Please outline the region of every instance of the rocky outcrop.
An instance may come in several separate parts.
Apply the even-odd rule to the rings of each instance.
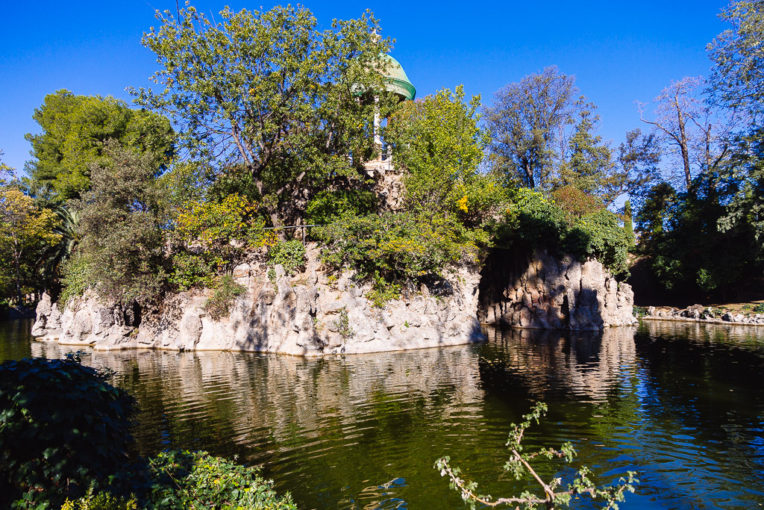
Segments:
[[[526,328],[583,330],[598,330],[605,327],[631,325],[636,323],[633,313],[633,294],[629,285],[618,281],[596,260],[581,262],[569,256],[556,258],[545,252],[537,252],[531,257],[509,251],[496,250],[489,256],[482,273],[480,296],[479,319],[484,323]]]
[[[275,268],[275,282],[268,278],[266,266],[257,263],[243,264],[235,269],[233,278],[246,289],[233,303],[229,317],[214,318],[206,310],[208,291],[189,291],[169,297],[162,305],[161,311],[143,318],[138,327],[125,320],[126,311],[102,301],[92,294],[70,301],[61,314],[48,297],[38,305],[38,318],[33,328],[33,335],[64,344],[91,345],[98,350],[137,348],[151,348],[181,350],[219,350],[273,352],[307,356],[344,353],[360,353],[411,349],[461,344],[483,340],[476,314],[479,274],[474,268],[464,267],[450,275],[448,280],[411,294],[408,298],[389,302],[384,308],[375,307],[365,296],[369,288],[356,282],[349,273],[343,274],[335,282],[320,271],[316,249],[310,249],[306,270],[293,276],[286,275],[280,265]]]
[[[61,310],[46,295],[40,303],[32,334],[42,340],[55,340],[62,344],[92,346],[99,351],[137,348],[202,351],[207,350],[270,352],[307,356],[392,351],[470,343],[483,339],[478,319],[484,322],[527,328],[595,330],[608,326],[633,324],[631,291],[627,285],[617,283],[597,261],[581,263],[568,258],[558,260],[542,253],[531,260],[492,255],[481,274],[476,267],[463,266],[442,280],[409,292],[403,299],[390,301],[381,309],[365,298],[371,286],[356,281],[349,272],[335,278],[321,271],[317,248],[309,247],[306,268],[300,273],[289,276],[277,265],[274,279],[262,262],[252,261],[234,268],[233,277],[246,290],[232,303],[228,317],[212,317],[206,306],[211,291],[194,290],[168,296],[158,310],[142,317],[139,309],[126,309],[101,301],[93,292],[72,300]]]
[[[708,307],[697,304],[681,309],[670,307],[647,307],[644,319],[653,320],[668,320],[679,321],[702,322],[722,324],[728,323],[746,325],[764,325],[764,314],[758,313],[744,313],[732,311],[720,308]]]

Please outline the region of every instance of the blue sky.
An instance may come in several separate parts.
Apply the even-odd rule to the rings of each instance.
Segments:
[[[707,75],[710,66],[704,46],[726,27],[716,15],[727,5],[727,1],[572,1],[541,2],[398,2],[304,2],[324,26],[333,18],[356,18],[368,7],[381,21],[385,35],[397,39],[392,55],[400,61],[420,96],[463,83],[468,94],[478,94],[489,104],[496,89],[552,64],[575,76],[578,89],[599,107],[601,136],[617,145],[628,129],[641,126],[634,101],[649,101],[673,80],[688,76]],[[77,94],[112,96],[131,101],[124,88],[145,86],[156,67],[152,54],[140,45],[141,34],[157,22],[152,14],[157,9],[175,9],[175,0],[133,0],[129,1],[5,2],[1,9],[4,21],[0,37],[0,149],[5,152],[4,161],[19,170],[30,157],[24,134],[38,131],[31,115],[48,94],[65,87]],[[226,4],[235,9],[269,7],[274,4],[202,1],[192,3],[201,11],[215,14]]]

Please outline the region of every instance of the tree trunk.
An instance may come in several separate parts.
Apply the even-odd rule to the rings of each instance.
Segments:
[[[685,119],[677,102],[677,117],[680,134],[680,138],[679,143],[684,169],[687,190],[689,191],[692,179],[690,168],[688,143],[686,133]]]

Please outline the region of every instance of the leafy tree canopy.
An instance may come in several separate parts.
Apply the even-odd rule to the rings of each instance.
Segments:
[[[764,34],[764,4],[759,0],[738,0],[731,3],[730,7],[723,12],[721,17],[733,26],[729,29],[724,31],[708,45],[709,54],[715,65],[711,77],[711,94],[715,101],[727,107],[747,112],[753,125],[760,123],[764,108]]]
[[[31,142],[33,159],[27,165],[27,171],[31,176],[33,192],[59,202],[78,197],[90,188],[90,164],[105,164],[104,143],[112,138],[122,145],[151,155],[153,166],[157,167],[167,162],[172,152],[174,134],[168,119],[147,111],[130,109],[127,104],[112,97],[90,96],[78,96],[66,90],[60,90],[53,94],[47,95],[42,106],[35,110],[33,117],[43,131],[39,134],[27,134],[26,139]]]
[[[511,84],[496,93],[494,105],[486,109],[486,122],[491,135],[491,158],[494,170],[510,182],[533,188],[547,189],[551,186],[554,161],[559,152],[555,146],[561,130],[573,122],[575,86],[573,77],[560,73],[556,67],[548,67],[540,73],[528,76],[519,82]]]
[[[392,145],[395,164],[408,171],[405,180],[407,207],[411,209],[474,217],[485,216],[487,211],[500,202],[500,188],[496,182],[492,185],[482,182],[489,178],[477,172],[488,140],[487,134],[478,127],[480,99],[477,95],[465,102],[463,87],[459,85],[454,92],[443,90],[420,101],[403,103],[393,116],[386,132],[386,140]]]
[[[165,255],[165,233],[163,226],[167,224],[165,194],[155,178],[157,169],[153,153],[138,153],[111,141],[106,144],[104,151],[108,163],[91,167],[92,186],[74,206],[79,211],[81,240],[79,250],[86,263],[85,280],[102,294],[118,302],[127,303],[137,299],[146,301],[158,295],[164,283]]]
[[[7,296],[11,295],[15,296],[17,303],[22,305],[24,294],[40,289],[41,284],[39,270],[46,251],[60,240],[60,235],[53,230],[57,223],[56,215],[48,209],[41,209],[35,204],[33,199],[14,186],[0,187],[0,293]]]
[[[178,20],[168,12],[156,14],[161,25],[145,34],[143,43],[155,53],[161,69],[153,76],[157,89],[135,91],[139,103],[171,116],[179,122],[183,141],[191,153],[215,162],[222,171],[235,165],[244,165],[259,196],[254,197],[268,213],[274,226],[293,218],[304,208],[305,196],[326,186],[327,181],[358,179],[362,174],[362,163],[373,154],[372,120],[375,106],[385,115],[394,101],[384,90],[382,54],[389,48],[389,42],[374,35],[380,28],[370,12],[358,19],[333,22],[331,29],[320,31],[312,14],[306,8],[286,6],[264,11],[233,11],[227,8],[220,12],[220,22],[209,19],[192,7],[180,10]]]

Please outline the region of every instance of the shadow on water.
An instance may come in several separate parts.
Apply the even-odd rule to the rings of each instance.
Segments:
[[[168,447],[205,449],[215,454],[236,455],[248,463],[264,463],[280,489],[291,491],[302,508],[464,508],[459,498],[432,467],[434,460],[445,453],[487,492],[504,495],[527,488],[501,472],[509,423],[518,420],[534,400],[545,400],[551,409],[547,421],[527,433],[526,446],[555,445],[570,439],[579,452],[579,461],[602,473],[601,481],[608,481],[630,469],[638,469],[642,484],[621,508],[749,508],[764,504],[764,434],[762,427],[764,396],[760,390],[764,356],[764,339],[755,333],[668,323],[646,323],[639,328],[611,328],[597,335],[530,330],[486,330],[489,341],[483,345],[319,359],[221,352],[184,353],[143,351],[94,352],[84,358],[84,363],[115,370],[114,382],[137,396],[141,409],[136,429],[139,450],[146,455]],[[30,343],[18,330],[0,330],[0,357],[36,356],[61,357],[62,349],[54,344]],[[540,467],[548,476],[557,472],[550,466]]]

